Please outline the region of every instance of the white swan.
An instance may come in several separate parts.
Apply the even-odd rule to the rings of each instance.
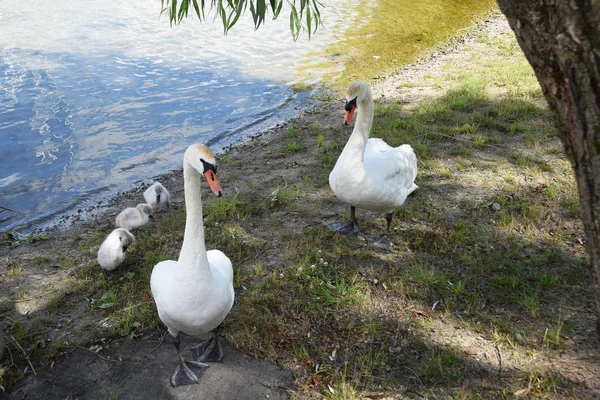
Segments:
[[[142,203],[144,204],[139,204],[135,207],[131,207],[127,208],[120,213],[116,218],[116,226],[130,231],[133,229],[138,228],[148,223],[149,219],[154,220],[152,206]]]
[[[355,82],[349,85],[346,97],[345,116],[344,121],[347,126],[351,121],[356,108],[358,114],[353,131],[349,139],[329,176],[329,184],[336,197],[351,206],[351,221],[345,224],[331,224],[330,228],[341,233],[357,232],[358,228],[355,216],[355,207],[367,210],[386,214],[388,233],[391,223],[394,209],[402,205],[410,193],[419,187],[414,183],[417,173],[417,159],[412,147],[407,144],[394,148],[380,139],[369,137],[374,114],[374,104],[369,86],[364,83]]]
[[[196,361],[185,360],[180,353],[180,332],[196,337],[211,331],[221,323],[230,311],[234,301],[233,276],[232,264],[226,255],[218,250],[206,251],[204,235],[201,193],[201,175],[205,176],[212,191],[218,196],[223,194],[216,175],[216,165],[214,155],[209,148],[201,144],[196,144],[189,147],[184,154],[183,166],[186,219],[184,238],[178,261],[169,260],[158,263],[153,270],[150,281],[152,294],[155,300],[159,317],[167,327],[169,332],[175,339],[174,343],[181,362],[176,368],[171,377],[171,385],[176,386],[191,383],[198,383],[197,377],[189,366],[205,367],[204,361],[219,361],[224,354],[214,332],[210,339],[195,347],[196,353]]]
[[[128,231],[122,228],[117,228],[110,233],[101,244],[98,253],[98,261],[101,267],[106,270],[113,270],[121,264],[125,257],[127,249],[135,240],[134,236]]]
[[[154,210],[159,210],[165,207],[170,204],[170,194],[168,190],[159,182],[155,182],[145,190],[143,194],[147,204],[150,204]]]

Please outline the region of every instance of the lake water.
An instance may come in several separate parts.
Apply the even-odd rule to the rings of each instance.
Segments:
[[[0,231],[18,228],[27,231],[55,222],[57,216],[76,212],[134,186],[143,180],[181,167],[182,153],[190,143],[202,141],[217,151],[243,137],[291,118],[300,110],[309,106],[310,93],[291,90],[292,83],[310,83],[319,80],[319,74],[296,77],[295,70],[310,53],[338,39],[335,32],[343,32],[350,21],[358,0],[346,2],[343,10],[326,7],[321,10],[328,24],[309,42],[305,37],[293,43],[284,9],[280,18],[254,31],[249,14],[225,37],[219,22],[205,24],[191,18],[179,26],[170,27],[166,16],[160,17],[160,1],[72,0],[61,2],[4,0],[0,12],[0,205],[13,211],[0,212]]]

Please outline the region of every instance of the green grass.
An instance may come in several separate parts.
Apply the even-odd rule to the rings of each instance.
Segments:
[[[16,277],[20,275],[23,270],[23,267],[21,266],[12,266],[11,268],[10,266],[4,275],[4,277],[7,279],[11,279]]]
[[[287,143],[284,147],[284,151],[289,152],[295,152],[299,150],[299,146],[297,142],[295,141],[293,142]]]

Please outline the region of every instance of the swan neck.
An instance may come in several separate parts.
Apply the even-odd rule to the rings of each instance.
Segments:
[[[355,125],[352,133],[347,143],[345,150],[347,149],[353,153],[352,156],[357,157],[362,161],[364,160],[364,151],[369,137],[374,115],[374,104],[371,98],[364,98],[357,108],[357,115]]]
[[[178,262],[185,267],[202,270],[209,271],[209,265],[206,253],[204,234],[203,217],[201,193],[201,176],[188,162],[184,161],[184,167],[183,171],[184,177],[184,191],[186,211],[186,219],[184,239]]]

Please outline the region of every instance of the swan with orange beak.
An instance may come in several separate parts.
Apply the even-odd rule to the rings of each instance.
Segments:
[[[163,261],[155,265],[151,276],[150,285],[160,319],[167,327],[170,334],[175,338],[174,343],[180,362],[175,369],[171,377],[171,385],[176,386],[198,383],[198,378],[192,368],[200,370],[209,366],[205,362],[220,361],[224,354],[216,334],[212,333],[210,338],[193,348],[194,360],[187,360],[181,355],[179,334],[182,332],[193,337],[199,337],[212,331],[221,324],[231,309],[234,301],[233,276],[232,263],[224,253],[218,250],[206,251],[204,235],[201,193],[201,176],[205,177],[213,193],[219,197],[224,193],[217,178],[216,160],[210,148],[200,144],[189,146],[184,155],[183,167],[186,219],[183,243],[178,260]]]
[[[390,146],[381,139],[369,137],[374,115],[374,104],[369,86],[360,82],[350,83],[346,96],[344,125],[351,124],[356,110],[357,116],[353,131],[329,176],[330,187],[336,196],[351,207],[351,219],[346,223],[329,224],[330,229],[343,234],[358,232],[358,224],[355,215],[356,208],[379,213],[385,213],[387,222],[387,232],[389,233],[394,210],[403,204],[409,194],[419,187],[414,183],[417,175],[417,158],[411,146],[407,143],[395,148]],[[391,248],[392,244],[388,237],[384,236],[373,241],[374,245],[386,249]]]

